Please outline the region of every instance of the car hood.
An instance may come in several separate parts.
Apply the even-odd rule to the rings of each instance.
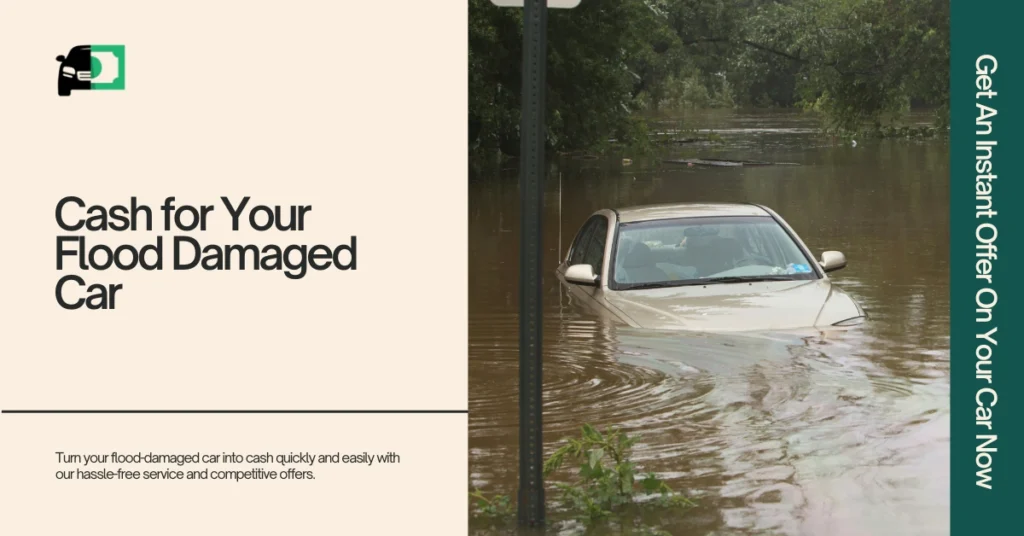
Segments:
[[[784,330],[830,326],[834,323],[863,315],[863,311],[850,296],[826,279],[809,281],[784,281],[698,285],[646,290],[616,291],[609,290],[605,295],[608,304],[620,311],[638,327],[653,329],[681,329],[707,331],[741,331]]]

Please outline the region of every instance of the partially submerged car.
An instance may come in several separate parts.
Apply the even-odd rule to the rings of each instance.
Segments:
[[[577,297],[606,316],[637,328],[709,331],[761,331],[815,329],[841,329],[860,324],[867,318],[854,299],[832,283],[827,274],[846,266],[846,257],[838,251],[825,251],[818,262],[790,226],[770,208],[752,204],[665,204],[595,212],[582,226],[558,271],[559,280]]]

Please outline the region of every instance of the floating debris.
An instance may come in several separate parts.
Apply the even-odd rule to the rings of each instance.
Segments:
[[[694,137],[689,138],[674,138],[659,140],[655,140],[659,143],[664,145],[679,144],[688,144],[695,143],[703,141],[710,141]]]
[[[667,159],[662,162],[670,164],[683,164],[689,167],[699,166],[716,167],[732,167],[755,166],[798,166],[798,163],[741,160],[705,159]]]

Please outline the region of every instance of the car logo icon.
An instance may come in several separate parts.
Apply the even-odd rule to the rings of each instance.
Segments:
[[[72,48],[67,55],[60,55],[55,58],[60,64],[58,76],[58,96],[69,96],[72,90],[123,90],[125,86],[125,45],[80,45]]]

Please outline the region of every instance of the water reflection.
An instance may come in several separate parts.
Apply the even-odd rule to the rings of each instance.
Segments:
[[[698,499],[701,506],[668,522],[672,534],[942,534],[948,532],[948,147],[944,142],[872,141],[838,145],[813,133],[804,117],[792,115],[733,115],[702,118],[726,140],[719,146],[681,146],[677,156],[799,162],[799,167],[691,168],[642,161],[624,168],[619,158],[584,160],[566,157],[552,163],[547,196],[544,263],[553,272],[560,254],[587,216],[598,208],[676,201],[748,201],[766,204],[782,214],[816,254],[828,248],[843,251],[851,263],[833,278],[867,309],[873,320],[858,331],[827,337],[782,333],[713,335],[638,330],[610,324],[572,302],[553,276],[545,278],[545,436],[549,449],[584,423],[619,426],[642,437],[635,454],[645,470],[655,470]],[[470,174],[470,485],[491,492],[514,494],[516,488],[517,402],[518,193],[515,168]]]

